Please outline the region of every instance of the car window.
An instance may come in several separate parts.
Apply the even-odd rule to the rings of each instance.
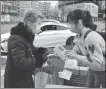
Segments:
[[[55,29],[60,30],[67,30],[68,28],[68,27],[57,25],[57,28]]]
[[[56,25],[47,25],[42,27],[41,28],[42,31],[47,31],[56,30]]]

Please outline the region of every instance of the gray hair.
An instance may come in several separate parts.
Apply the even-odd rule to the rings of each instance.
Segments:
[[[24,16],[24,21],[26,25],[27,21],[33,22],[32,23],[37,21],[38,17],[39,18],[43,19],[44,17],[42,13],[36,10],[30,10],[26,12]]]

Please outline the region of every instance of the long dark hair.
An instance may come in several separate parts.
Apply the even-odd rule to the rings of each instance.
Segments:
[[[92,18],[92,17],[89,11],[83,11],[79,9],[76,9],[76,10],[69,12],[69,14],[67,16],[67,22],[71,22],[70,21],[75,23],[76,25],[78,22],[78,20],[82,20],[83,22],[83,24],[84,26],[93,30],[97,29],[95,27],[94,29],[94,24]]]

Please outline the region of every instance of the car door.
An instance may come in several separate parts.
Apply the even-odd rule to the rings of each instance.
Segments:
[[[33,44],[37,47],[52,47],[55,40],[54,34],[56,33],[55,25],[46,25],[42,27],[41,26],[42,33],[35,35],[35,38]]]
[[[68,27],[60,25],[61,24],[56,24],[54,25],[46,25],[41,28],[41,29],[43,32],[37,35],[35,35],[34,44],[36,47],[53,47],[59,44],[65,45],[66,41],[70,36],[75,35],[75,34],[71,32],[68,28]]]
[[[71,36],[75,36],[75,33],[71,32],[67,26],[60,24],[56,26],[56,31],[55,35],[56,39],[55,41],[60,44],[65,45],[67,39]]]

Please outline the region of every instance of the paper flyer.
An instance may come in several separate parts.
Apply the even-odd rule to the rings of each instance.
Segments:
[[[61,72],[58,72],[60,78],[67,79],[65,80],[70,80],[71,77],[73,72],[65,69]]]
[[[66,60],[65,56],[64,55],[64,54],[66,50],[63,46],[59,44],[60,45],[58,45],[52,50],[56,51],[54,52],[59,55],[61,59],[65,62]]]
[[[59,44],[60,45],[58,45],[53,49],[55,53],[59,56],[60,56],[60,57],[63,61],[65,64],[64,66],[63,64],[64,68],[72,69],[76,69],[78,66],[77,67],[78,63],[77,60],[73,59],[69,59],[64,56],[65,52],[67,51],[63,46]],[[73,73],[73,71],[65,69],[63,71],[59,72],[58,73],[59,77],[67,80],[71,80],[70,79]],[[59,64],[58,62],[57,66]],[[57,63],[56,61],[55,63]],[[71,53],[71,50],[70,51]]]

